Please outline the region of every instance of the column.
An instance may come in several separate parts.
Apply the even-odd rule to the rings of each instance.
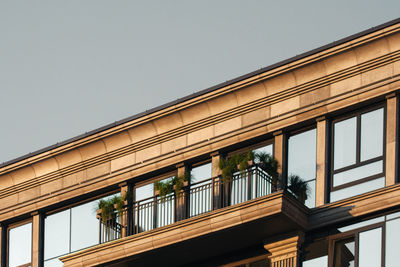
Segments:
[[[304,238],[304,233],[297,233],[292,236],[290,236],[282,240],[270,243],[264,245],[264,248],[270,253],[268,256],[272,267],[299,267],[300,265],[299,258],[300,260],[300,246],[302,245]]]
[[[220,176],[221,175],[221,171],[219,167],[219,164],[221,157],[220,153],[217,151],[210,154],[212,161],[212,175],[213,181],[212,179],[213,187],[213,195],[212,208],[213,210],[221,208],[221,197],[222,199],[221,192],[221,184],[222,180]]]
[[[394,93],[387,96],[386,99],[387,106],[386,113],[386,173],[386,186],[392,185],[396,183],[397,165],[396,163],[397,157],[397,144],[396,146],[397,140],[397,116],[398,102],[397,97],[395,93]]]
[[[316,119],[317,123],[317,138],[316,142],[317,147],[316,156],[316,162],[317,166],[316,175],[316,206],[320,206],[325,204],[326,200],[326,191],[327,163],[328,157],[327,153],[328,149],[327,146],[329,143],[327,137],[328,128],[327,121],[325,117],[321,117]]]
[[[31,214],[32,218],[32,267],[41,267],[43,266],[44,244],[44,220],[43,215],[38,213],[39,212],[34,212]]]
[[[122,238],[128,236],[130,232],[128,228],[129,228],[128,217],[132,217],[130,216],[128,216],[129,210],[129,205],[123,210],[123,211],[121,215],[121,236]],[[127,182],[122,182],[124,183],[119,184],[121,197],[122,199],[128,192],[128,186]],[[131,203],[127,203],[129,204]]]
[[[276,160],[277,160],[279,164],[278,173],[280,174],[281,178],[280,184],[278,184],[278,188],[285,188],[286,186],[286,159],[285,159],[287,147],[286,142],[286,136],[283,132],[282,130],[281,130],[274,133],[274,156]]]
[[[184,219],[188,217],[189,195],[188,188],[182,188],[182,189],[179,194],[176,195],[175,204],[175,221],[179,221]],[[176,165],[177,169],[177,176],[180,177],[184,177],[187,170],[187,168],[184,163],[180,163]]]

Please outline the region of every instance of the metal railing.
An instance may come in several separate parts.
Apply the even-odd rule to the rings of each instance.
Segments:
[[[179,194],[174,193],[164,196],[158,195],[126,205],[122,211],[116,212],[108,221],[102,221],[101,217],[99,218],[100,226],[99,242],[102,243],[126,236],[135,234],[171,224],[184,219],[194,217],[213,210],[240,203],[270,194],[277,189],[270,176],[257,165],[253,165],[246,170],[242,172],[235,173],[230,181],[225,181],[220,177],[212,178],[195,183],[183,188]]]

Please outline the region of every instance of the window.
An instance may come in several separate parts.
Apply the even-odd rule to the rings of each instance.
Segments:
[[[193,167],[190,172],[191,174],[191,182],[189,200],[189,216],[192,217],[212,210],[212,194],[213,194],[211,177],[212,175],[212,167],[211,162],[207,162]]]
[[[161,196],[156,195],[156,192],[153,179],[153,182],[135,187],[134,191],[135,199],[134,216],[135,228],[134,232],[140,232],[147,231],[152,229],[170,224],[174,222],[175,214],[175,200],[172,193],[165,196]],[[163,183],[170,181],[173,177],[169,175],[157,180]]]
[[[332,156],[331,187],[330,198],[331,202],[360,194],[380,188],[385,186],[384,167],[384,116],[384,107],[359,113],[349,117],[333,121],[332,130],[333,131]]]
[[[99,244],[99,221],[96,217],[96,211],[99,199],[84,204],[73,207],[63,211],[46,216],[44,224],[44,267],[53,267],[62,266],[62,262],[58,258],[69,253]]]
[[[356,223],[335,229],[339,233],[329,237],[329,266],[338,267],[346,266],[353,267],[373,267],[377,266],[388,267],[396,267],[400,261],[400,256],[398,252],[400,245],[400,212],[397,212]],[[308,253],[306,247],[306,256],[302,266],[312,267],[317,266],[323,267],[328,265],[325,258],[319,265],[311,264],[313,260],[318,262],[321,255],[318,251],[323,247],[321,241],[324,242],[323,239],[319,239],[319,244],[316,243]]]
[[[30,222],[22,225],[14,226],[15,227],[10,227],[8,233],[9,237],[8,242],[8,267],[27,266],[31,266],[32,237],[32,223]]]
[[[301,133],[290,136],[288,140],[288,177],[295,175],[299,176],[301,180],[307,183],[309,190],[307,199],[305,201],[305,205],[310,208],[315,207],[315,192],[316,170],[316,129],[312,129]]]

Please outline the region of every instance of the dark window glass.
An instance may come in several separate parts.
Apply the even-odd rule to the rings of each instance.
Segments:
[[[265,259],[261,260],[258,261],[254,262],[253,262],[249,264],[249,267],[267,267],[269,266],[267,260]]]
[[[355,257],[355,243],[354,238],[349,238],[349,239],[338,241],[335,243],[334,262],[334,267],[354,267]]]
[[[29,223],[13,228],[9,230],[8,265],[10,267],[14,267],[22,265],[31,263],[32,238],[32,223]]]

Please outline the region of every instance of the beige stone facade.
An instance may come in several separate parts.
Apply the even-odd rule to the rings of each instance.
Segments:
[[[0,214],[2,245],[1,266],[7,266],[8,228],[19,221],[27,220],[32,222],[32,266],[43,266],[43,223],[39,217],[78,203],[83,203],[98,196],[123,190],[141,183],[164,172],[182,172],[176,165],[188,166],[202,160],[212,161],[212,177],[221,175],[218,164],[221,157],[266,141],[274,143],[274,156],[280,163],[280,170],[284,178],[287,167],[287,142],[291,132],[306,127],[314,127],[316,131],[316,155],[315,208],[307,208],[285,190],[178,221],[169,225],[132,235],[124,234],[122,238],[100,244],[61,257],[65,266],[130,266],[143,260],[150,262],[159,252],[162,258],[167,253],[176,259],[192,246],[197,253],[175,261],[177,265],[194,266],[243,266],[249,251],[254,248],[256,256],[270,261],[271,266],[298,266],[307,257],[301,254],[307,243],[308,233],[343,223],[361,220],[370,216],[400,208],[400,190],[398,174],[398,131],[400,75],[400,19],[296,58],[184,99],[84,136],[10,163],[0,166]],[[384,167],[385,187],[334,202],[330,202],[332,122],[336,117],[381,104],[385,109]],[[231,265],[220,258],[230,259],[239,265]],[[164,266],[174,266],[170,262]]]

